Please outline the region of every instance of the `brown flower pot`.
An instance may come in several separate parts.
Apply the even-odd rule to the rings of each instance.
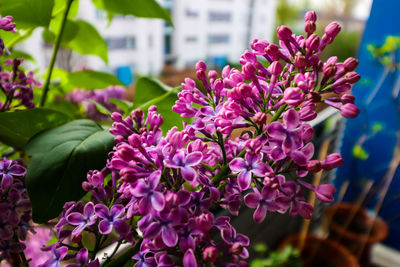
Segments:
[[[335,241],[324,239],[322,239],[312,235],[307,235],[300,257],[303,262],[303,267],[313,267],[317,266],[330,267],[359,267],[356,257],[343,246]],[[282,243],[280,247],[282,249],[288,245],[292,245],[294,247],[298,247],[300,235],[291,235],[285,239]]]
[[[371,246],[375,243],[382,241],[388,236],[388,225],[382,219],[378,218],[375,221],[368,215],[366,210],[362,208],[356,209],[355,204],[346,203],[342,203],[328,207],[325,211],[325,217],[330,219],[329,230],[329,239],[337,241],[344,245],[355,255],[359,257],[359,261],[362,266],[368,265],[370,258]],[[345,226],[350,216],[354,218],[345,228]]]

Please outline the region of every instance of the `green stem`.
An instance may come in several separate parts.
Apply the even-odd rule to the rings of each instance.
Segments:
[[[136,254],[139,250],[141,242],[139,239],[135,246],[129,249],[121,255],[115,259],[103,265],[105,267],[117,267],[124,266],[125,263],[130,260],[132,256]]]
[[[271,122],[273,122],[279,119],[280,115],[284,112],[287,106],[287,104],[285,104],[281,106],[280,107],[277,112],[276,112],[271,120]]]
[[[217,132],[218,139],[218,143],[222,151],[223,157],[223,164],[226,165],[227,163],[227,159],[226,152],[225,150],[223,137],[221,133],[219,132]]]
[[[119,248],[122,243],[122,241],[119,241],[113,251],[111,255],[107,257],[106,261],[104,263],[105,266],[108,262],[110,262],[114,255],[115,255]]]
[[[56,61],[57,55],[61,42],[63,33],[67,19],[70,8],[73,1],[74,0],[67,0],[67,6],[64,12],[62,21],[58,35],[56,36],[55,45],[54,45],[49,65],[46,80],[43,89],[43,94],[41,98],[40,105],[42,107],[44,106],[47,96],[49,89],[50,82],[54,66]]]

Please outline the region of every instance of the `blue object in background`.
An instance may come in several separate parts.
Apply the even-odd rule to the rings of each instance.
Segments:
[[[370,44],[380,47],[384,44],[386,37],[390,35],[400,36],[400,21],[399,17],[400,1],[396,0],[374,0],[372,6],[370,15],[363,35],[358,57],[360,64],[356,71],[361,74],[362,80],[353,88],[353,93],[356,97],[356,104],[362,111],[357,118],[347,120],[341,151],[345,163],[338,169],[335,183],[338,189],[345,180],[351,181],[345,197],[344,201],[354,201],[356,197],[363,189],[363,181],[374,180],[373,190],[378,185],[387,172],[392,159],[397,140],[396,134],[400,129],[400,100],[393,97],[393,89],[396,83],[400,81],[400,75],[398,70],[385,73],[385,67],[374,58],[366,47]],[[398,167],[382,206],[379,215],[389,223],[390,233],[385,243],[400,250],[400,168]],[[353,148],[357,143],[361,143],[363,149],[369,154],[367,159],[361,159],[353,157]],[[373,194],[368,204],[369,209],[376,205],[377,194]],[[382,84],[376,88],[382,78]],[[363,142],[362,136],[367,137]],[[399,62],[399,54],[396,61]]]
[[[220,69],[222,69],[227,63],[227,57],[225,56],[215,56],[213,57],[212,58],[212,63],[217,67]]]
[[[125,85],[127,86],[131,84],[133,82],[133,78],[132,71],[130,66],[120,66],[118,67],[117,67],[116,71],[118,79]]]

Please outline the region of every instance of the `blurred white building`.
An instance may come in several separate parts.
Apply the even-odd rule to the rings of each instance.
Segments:
[[[173,63],[179,68],[191,66],[197,61],[201,59],[206,60],[217,65],[222,65],[227,62],[237,62],[244,50],[249,47],[249,42],[255,38],[268,40],[272,40],[272,36],[275,22],[276,0],[166,0],[165,5],[170,8],[174,23],[174,29],[166,32],[167,35],[166,42],[167,49],[166,60]],[[171,34],[171,38],[168,38],[168,34]]]
[[[165,63],[173,64],[178,68],[194,66],[197,61],[201,59],[217,65],[222,65],[228,62],[237,62],[244,50],[249,47],[249,42],[254,38],[271,40],[275,21],[276,0],[157,0],[171,12],[174,27],[159,19],[147,19],[116,15],[110,23],[105,12],[97,9],[90,0],[80,0],[78,13],[77,17],[87,21],[96,27],[101,36],[106,40],[108,48],[108,66],[97,56],[84,56],[66,51],[60,51],[57,60],[57,66],[69,70],[77,70],[78,66],[99,70],[111,72],[120,77],[131,73],[135,75],[160,74]],[[30,39],[19,47],[35,56],[38,65],[42,70],[47,66],[51,55],[52,45],[46,44],[41,37],[41,32],[36,31]]]

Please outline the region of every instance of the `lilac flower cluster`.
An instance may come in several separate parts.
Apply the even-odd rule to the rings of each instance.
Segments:
[[[98,111],[95,104],[86,101],[89,100],[96,102],[100,104],[112,112],[121,112],[121,110],[114,104],[110,102],[110,98],[118,99],[119,100],[123,100],[126,92],[125,88],[121,86],[111,86],[105,89],[89,90],[81,89],[83,90],[76,89],[66,95],[66,99],[74,103],[81,103],[84,108],[86,116],[95,120],[105,120],[109,118],[108,116]]]
[[[20,67],[20,66],[24,59],[9,59],[4,62],[4,67],[10,66],[8,70],[2,70],[3,66],[0,66],[0,89],[4,96],[0,100],[0,111],[7,111],[13,108],[24,106],[29,109],[35,107],[33,100],[33,87],[40,87],[41,85],[38,81],[34,80],[33,72],[25,73]],[[12,22],[13,17],[7,16],[3,18],[0,18],[0,29],[7,31],[16,32],[15,27],[15,23]],[[4,55],[4,50],[7,54],[11,53],[5,47],[2,39],[0,37],[0,56]],[[18,100],[16,104],[14,100]]]
[[[277,31],[281,46],[255,39],[251,44],[252,51],[246,51],[241,58],[242,70],[225,67],[220,78],[214,70],[207,71],[206,63],[200,61],[196,66],[197,76],[201,83],[199,87],[192,79],[185,79],[173,109],[184,117],[194,118],[191,124],[184,123],[182,132],[173,126],[164,137],[159,126],[164,122],[155,105],[149,108],[146,117],[142,110],[135,110],[125,119],[118,113],[112,113],[113,126],[110,131],[115,137],[116,144],[103,171],[90,171],[82,186],[91,196],[91,202],[82,201],[66,203],[56,228],[59,241],[46,249],[52,250],[52,256],[43,266],[75,258],[78,266],[85,264],[99,265],[95,253],[111,235],[118,244],[128,242],[140,249],[132,257],[136,262],[135,266],[247,266],[249,238],[237,232],[231,224],[229,216],[216,216],[219,210],[225,209],[236,217],[243,202],[248,207],[254,209],[254,222],[262,223],[268,212],[288,213],[310,219],[314,208],[305,200],[300,187],[314,191],[319,201],[332,202],[335,187],[328,184],[313,186],[300,179],[309,173],[332,169],[341,165],[343,161],[339,153],[330,154],[322,161],[314,160],[313,129],[307,122],[317,117],[316,104],[320,101],[339,109],[344,117],[354,118],[359,112],[349,91],[360,76],[354,72],[358,60],[351,58],[340,64],[334,56],[324,63],[318,58],[324,48],[333,41],[340,30],[340,26],[334,22],[327,26],[321,39],[314,34],[316,17],[315,12],[308,12],[305,17],[307,37],[294,35],[288,27],[280,26]],[[88,252],[82,242],[82,236],[89,234],[96,236],[95,250]],[[287,179],[285,173],[293,173],[296,179]]]
[[[0,162],[0,191],[1,195],[0,204],[0,261],[7,258],[12,254],[17,254],[23,251],[25,247],[23,241],[26,239],[28,230],[33,229],[30,225],[31,215],[31,207],[27,192],[26,191],[24,181],[26,172],[26,168],[22,161],[3,158]]]

